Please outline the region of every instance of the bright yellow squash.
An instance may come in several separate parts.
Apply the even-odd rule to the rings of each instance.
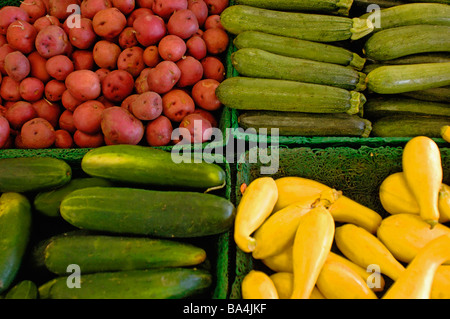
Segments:
[[[276,272],[288,272],[292,273],[293,271],[293,245],[294,244],[290,245],[279,253],[275,255],[271,256],[268,257],[261,260],[263,263],[265,265],[272,270]]]
[[[384,218],[377,232],[377,236],[382,243],[386,246],[395,258],[401,262],[410,263],[420,250],[428,243],[434,239],[443,235],[448,234],[450,235],[450,228],[442,224],[438,223],[432,228],[420,216],[411,214],[396,214]]]
[[[256,242],[256,246],[252,253],[253,258],[258,259],[263,259],[279,253],[289,245],[292,245],[300,221],[303,215],[307,213],[315,207],[320,206],[328,207],[340,197],[340,192],[330,189],[316,195],[312,195],[290,205],[272,214],[256,231],[254,235]]]
[[[241,291],[243,299],[279,299],[276,287],[270,277],[265,273],[261,271],[257,270],[251,270],[244,278],[241,284]]]
[[[411,191],[418,203],[420,210],[420,216],[433,227],[439,220],[438,197],[442,182],[443,174],[440,151],[436,143],[430,138],[423,136],[417,136],[408,141],[404,148],[402,158],[402,165],[405,179]]]
[[[294,277],[293,284],[293,291],[290,299],[309,299],[317,279],[331,249],[335,231],[335,226],[333,218],[329,211],[322,206],[314,207],[310,212],[302,216],[295,237],[293,247],[293,273]]]
[[[439,222],[441,223],[445,223],[450,221],[450,186],[444,183],[442,183],[440,192],[439,194],[438,207],[440,215]]]
[[[396,280],[404,270],[404,266],[398,261],[395,258],[385,245],[374,235],[363,228],[352,224],[346,224],[336,228],[335,237],[335,241],[336,245],[343,255],[358,265],[366,269],[371,265],[375,264],[380,267],[380,273],[384,274],[394,280]]]
[[[272,212],[278,197],[278,193],[277,186],[273,178],[269,177],[261,177],[252,181],[245,190],[239,204],[238,205],[235,220],[234,233],[234,239],[237,246],[244,252],[249,253],[253,251],[256,246],[256,242],[252,235],[262,224]]]
[[[450,126],[448,125],[446,125],[441,127],[440,134],[441,136],[445,141],[450,143]]]
[[[279,299],[289,299],[292,293],[293,283],[293,274],[289,272],[276,272],[270,276],[277,289]],[[324,295],[315,286],[311,294],[310,299],[325,299]]]
[[[432,288],[435,275],[438,269],[445,260],[450,260],[450,235],[444,235],[434,239],[421,249],[414,259],[408,265],[405,270],[387,291],[383,298],[384,299],[430,299]]]
[[[441,265],[437,270],[437,271],[434,277],[431,293],[431,299],[450,299],[450,265]]]

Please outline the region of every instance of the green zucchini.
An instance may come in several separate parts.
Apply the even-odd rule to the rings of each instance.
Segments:
[[[380,137],[405,137],[426,136],[432,138],[440,138],[441,127],[450,123],[450,117],[433,116],[425,115],[412,115],[408,116],[402,115],[392,115],[394,116],[383,117],[373,122],[373,131],[372,129],[373,136]]]
[[[284,11],[302,11],[321,12],[331,14],[348,15],[353,2],[353,0],[235,0],[234,4],[247,5],[255,7]]]
[[[326,85],[333,86],[349,90],[362,91],[366,88],[366,74],[359,72],[355,69],[340,65],[303,59],[288,57],[268,52],[260,49],[252,48],[244,48],[236,51],[231,54],[231,63],[240,75],[257,78],[263,78],[287,80]]]
[[[173,160],[170,152],[144,146],[136,145],[109,145],[90,150],[83,158],[81,164],[82,170],[86,173],[94,177],[105,178],[113,181],[129,183],[136,185],[149,185],[179,187],[183,187],[197,189],[206,189],[225,186],[226,180],[226,173],[221,167],[213,163],[202,162],[198,163],[193,161],[185,163],[178,163]]]
[[[22,194],[11,192],[7,192],[0,195],[0,285],[0,293],[6,291],[10,286],[14,280],[22,264],[22,260],[24,256],[29,241],[31,229],[31,206],[29,200]]]
[[[28,299],[37,299],[38,297],[38,290],[37,286],[33,281],[27,280],[23,280],[18,283],[9,290],[5,296],[5,299],[19,299],[23,300]]]
[[[413,91],[423,90],[433,88],[450,85],[450,62],[446,62],[444,63],[429,63],[406,65],[392,65],[379,67],[368,73],[367,78],[369,91],[381,94],[395,94]]]
[[[317,113],[341,113],[356,114],[359,112],[366,100],[362,93],[329,86],[285,80],[252,78],[244,77],[233,77],[227,79],[220,83],[216,90],[216,94],[219,100],[225,105],[233,109],[248,110],[266,110],[271,111]]]
[[[263,112],[255,111],[242,113],[239,117],[238,120],[240,126],[245,129],[252,128],[256,129],[263,128],[272,129],[274,128],[279,129],[279,134],[283,136],[345,136],[368,137],[371,131],[371,122],[356,115],[343,114],[315,114],[309,113],[283,112],[273,112],[267,111]]]
[[[53,237],[45,241],[39,255],[34,257],[43,260],[38,263],[43,264],[50,272],[60,275],[67,275],[67,266],[71,264],[77,264],[83,274],[87,273],[157,268],[168,267],[181,267],[198,265],[206,259],[206,253],[204,249],[190,244],[166,239],[155,239],[143,237],[131,237],[100,235],[84,235],[66,236],[62,234]]]
[[[56,189],[52,190],[39,192],[34,198],[34,208],[39,212],[46,216],[51,217],[60,217],[59,209],[62,199],[68,194],[74,190],[87,187],[100,186],[113,186],[113,184],[110,180],[94,177],[85,177],[81,178],[74,178],[68,183]]]
[[[169,238],[181,238],[198,237],[222,233],[229,230],[234,221],[235,210],[233,205],[230,201],[216,195],[193,192],[157,191],[142,189],[115,187],[92,187],[75,190],[64,198],[60,208],[61,216],[72,225],[81,229],[123,234],[145,235]]]
[[[370,20],[366,19],[352,18],[329,15],[294,12],[280,11],[259,8],[243,5],[234,5],[226,8],[221,14],[221,23],[226,30],[231,33],[236,35],[244,31],[259,31],[282,36],[286,36],[300,39],[321,42],[331,42],[360,39],[373,31],[373,26]]]
[[[384,64],[410,64],[431,63],[435,63],[450,62],[450,53],[436,52],[432,52],[428,53],[415,54],[406,56],[391,60],[383,61]]]
[[[448,5],[440,3],[407,3],[393,6],[388,8],[384,8],[378,12],[377,20],[373,21],[374,27],[374,32],[402,26],[413,25],[441,25],[450,26],[450,8]],[[363,19],[369,19],[373,13],[367,13],[359,17]]]
[[[212,275],[207,271],[200,269],[178,268],[162,268],[158,269],[153,269],[126,271],[110,272],[103,272],[85,275],[81,274],[80,279],[80,288],[70,288],[67,284],[68,277],[59,277],[51,280],[40,287],[40,291],[45,292],[44,297],[50,299],[179,299],[191,297],[204,293],[211,287],[213,280]]]
[[[26,192],[46,190],[56,188],[64,185],[70,181],[72,177],[72,171],[70,166],[64,161],[59,159],[48,157],[22,157],[20,158],[6,158],[0,159],[0,192]]]
[[[450,103],[450,86],[446,86],[444,87],[432,88],[423,90],[407,92],[401,94],[401,95],[413,98],[424,101],[444,102],[449,103]]]
[[[254,31],[244,31],[236,36],[233,41],[234,46],[238,49],[249,48],[255,48],[267,51],[272,53],[290,57],[310,60],[337,64],[346,66],[350,66],[360,71],[364,66],[366,59],[351,51],[342,47],[329,44],[304,40],[298,39],[292,37],[280,36],[262,32]]]
[[[441,52],[450,52],[450,26],[432,25],[411,25],[387,29],[374,34],[366,41],[363,51],[367,58],[377,61],[385,61],[420,53]]]
[[[371,119],[377,119],[383,117],[394,115],[429,115],[450,117],[450,105],[446,103],[442,103],[427,101],[421,101],[413,98],[401,97],[383,97],[379,98],[369,98],[364,107],[364,116]]]

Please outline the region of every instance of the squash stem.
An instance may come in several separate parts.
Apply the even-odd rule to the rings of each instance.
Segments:
[[[359,55],[355,53],[353,53],[353,55],[352,59],[349,64],[351,66],[356,69],[360,71],[363,69],[366,62],[366,58],[364,58]]]
[[[348,16],[349,14],[349,12],[353,4],[353,0],[339,0],[336,4],[336,5],[338,8],[337,14],[339,15]]]
[[[361,108],[365,104],[366,100],[365,96],[362,93],[354,91],[351,91],[350,94],[351,94],[350,103],[350,107],[347,111],[346,113],[351,115],[359,113]]]
[[[353,18],[352,21],[353,21],[353,25],[351,29],[350,30],[352,34],[351,39],[352,40],[356,40],[360,39],[369,34],[373,32],[374,28],[374,26],[370,19]]]

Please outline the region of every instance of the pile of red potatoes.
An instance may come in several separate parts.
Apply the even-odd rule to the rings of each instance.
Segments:
[[[137,144],[153,146],[172,145],[181,142],[204,142],[211,139],[211,128],[218,127],[218,115],[222,106],[215,94],[215,89],[225,77],[224,59],[230,39],[220,23],[220,14],[230,3],[226,0],[23,0],[19,7],[7,6],[0,9],[0,148],[91,148],[114,144]],[[188,133],[173,139],[172,133],[175,128],[185,128]]]

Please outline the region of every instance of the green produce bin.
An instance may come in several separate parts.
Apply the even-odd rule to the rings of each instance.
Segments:
[[[232,244],[231,231],[222,234],[205,237],[186,239],[186,241],[203,248],[207,254],[207,260],[202,264],[197,267],[205,267],[210,270],[213,277],[213,284],[210,290],[206,294],[196,297],[203,299],[225,299],[229,297],[230,277],[230,273],[233,269],[230,246]],[[34,282],[39,286],[56,276],[47,271],[37,270],[32,263],[31,255],[32,250],[39,241],[47,239],[52,236],[77,229],[61,218],[55,218],[47,217],[34,211],[31,237],[27,252],[25,256],[20,270],[13,284],[26,279]],[[71,166],[73,177],[85,177],[89,176],[81,169],[81,161],[83,157],[90,149],[71,149],[67,150],[57,149],[22,150],[12,149],[0,150],[0,159],[6,158],[35,157],[50,157],[60,159],[65,161]],[[224,188],[211,192],[211,193],[225,198],[231,200],[232,193],[230,165],[224,160],[222,164],[218,164],[226,171],[226,184]],[[33,203],[33,196],[36,194],[29,194],[30,203]]]
[[[276,179],[287,176],[297,176],[315,180],[341,191],[348,197],[374,210],[384,217],[390,215],[383,209],[378,195],[379,187],[383,180],[391,174],[402,170],[401,160],[403,148],[387,146],[374,148],[363,146],[357,149],[346,147],[316,149],[307,147],[279,149],[279,168],[273,175],[261,175],[261,168],[268,165],[262,163],[259,159],[250,156],[252,150],[244,153],[237,166],[236,186],[234,190],[236,194],[236,205],[238,205],[241,197],[240,186],[244,183],[248,184],[257,178],[263,176],[271,176]],[[255,269],[263,270],[272,273],[261,261],[253,259],[251,254],[245,253],[236,246],[236,268],[229,299],[241,299],[241,281],[250,270]],[[441,148],[441,154],[443,170],[443,179],[444,183],[450,182],[450,148]],[[385,292],[391,280],[385,275],[386,283]]]

